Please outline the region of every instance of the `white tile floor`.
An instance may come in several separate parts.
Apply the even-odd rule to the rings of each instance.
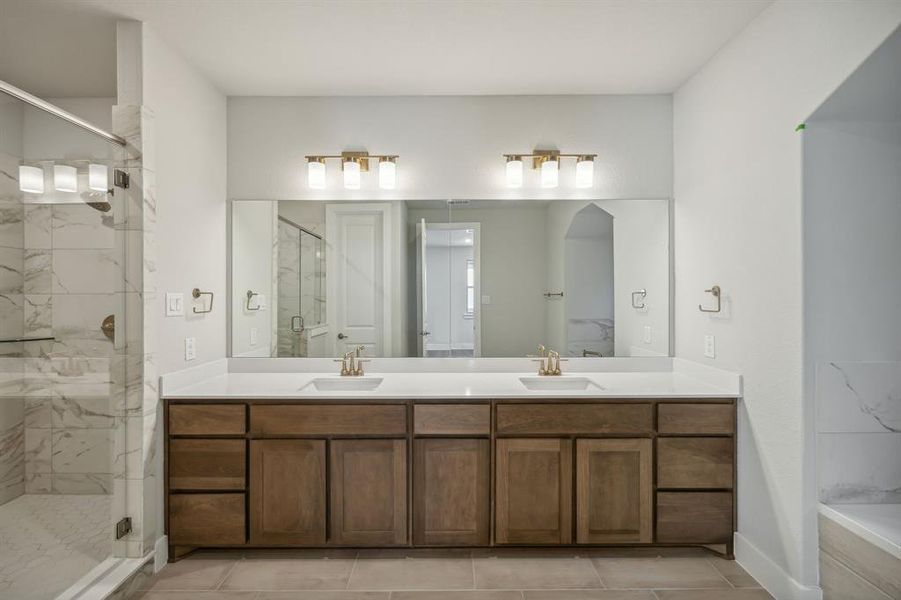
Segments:
[[[104,495],[23,495],[0,507],[0,598],[14,600],[45,600],[53,598],[110,555],[112,546],[110,496]]]

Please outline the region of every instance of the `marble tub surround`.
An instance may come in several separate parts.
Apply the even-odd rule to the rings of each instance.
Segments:
[[[318,378],[338,378],[332,359],[228,359],[163,376],[161,380],[162,395],[166,398],[350,398],[370,397],[403,398],[481,398],[526,397],[542,398],[593,397],[628,397],[641,398],[658,397],[721,398],[742,396],[740,375],[668,358],[656,359],[574,359],[567,363],[567,374],[587,378],[596,385],[584,391],[560,390],[528,391],[518,378],[535,376],[534,363],[527,359],[374,359],[366,365],[368,375],[382,378],[382,382],[374,391],[354,392],[319,392],[309,383]]]
[[[901,362],[830,362],[818,364],[816,373],[817,438],[820,500],[828,504],[845,503],[901,503]]]

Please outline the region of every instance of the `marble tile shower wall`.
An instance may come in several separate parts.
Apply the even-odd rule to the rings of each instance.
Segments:
[[[815,394],[817,411],[817,435],[820,500],[827,503],[901,503],[901,362],[830,362],[817,365]]]
[[[25,430],[25,493],[107,494],[112,492],[115,433],[123,417],[120,400],[124,392],[124,344],[117,345],[102,332],[101,323],[111,314],[121,321],[124,286],[124,202],[117,198],[107,213],[86,204],[25,204],[23,219],[24,241],[24,336],[31,337],[53,336],[56,340],[23,343]]]

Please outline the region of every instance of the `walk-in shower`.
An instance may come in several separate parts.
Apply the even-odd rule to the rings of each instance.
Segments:
[[[125,512],[126,386],[125,259],[128,217],[124,190],[115,186],[124,178],[125,144],[115,136],[63,110],[0,81],[0,598],[54,598],[122,548],[115,545],[115,520]],[[112,99],[60,100],[111,120]]]

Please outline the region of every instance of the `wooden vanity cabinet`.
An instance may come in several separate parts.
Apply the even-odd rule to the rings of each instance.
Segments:
[[[389,547],[393,546],[450,547],[673,544],[715,546],[730,555],[735,516],[735,400],[704,400],[540,400],[423,401],[353,401],[276,403],[250,400],[166,401],[167,530],[173,558],[195,547]]]
[[[326,442],[322,440],[250,440],[250,464],[251,480],[249,489],[250,543],[262,545],[322,545],[326,543]]]
[[[648,543],[653,541],[653,472],[652,439],[579,439],[576,443],[576,542],[582,544],[631,543]]]
[[[433,546],[486,546],[490,541],[490,441],[486,439],[427,439],[415,439],[413,458],[413,486],[414,494],[413,517],[413,542],[418,545]]]
[[[378,546],[399,545],[407,543],[407,446],[405,440],[352,439],[331,441],[330,463],[331,467],[330,493],[331,511],[331,540],[337,545],[362,546]]]
[[[570,544],[572,540],[572,441],[565,439],[515,439],[498,439],[496,443],[496,460],[495,541],[499,544]]]

